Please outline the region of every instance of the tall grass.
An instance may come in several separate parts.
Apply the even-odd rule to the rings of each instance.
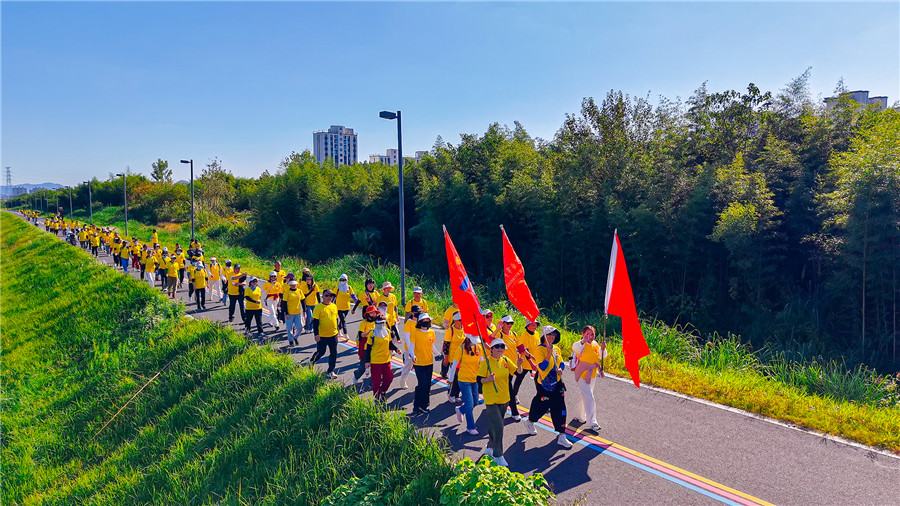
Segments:
[[[438,502],[441,486],[452,474],[445,444],[421,434],[399,413],[386,412],[308,368],[297,368],[289,358],[250,345],[235,333],[219,325],[184,318],[181,305],[173,305],[149,286],[97,264],[89,255],[3,213],[0,263],[2,336],[3,464],[2,502],[13,504],[139,503],[198,504],[210,502],[317,504],[351,477],[365,478],[380,503],[427,504]],[[145,384],[144,390],[128,405],[129,399]]]

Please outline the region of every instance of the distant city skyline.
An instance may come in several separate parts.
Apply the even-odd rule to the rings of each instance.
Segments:
[[[684,101],[705,82],[709,91],[745,90],[749,82],[775,94],[811,66],[810,97],[818,103],[832,94],[840,78],[849,90],[868,90],[872,96],[887,96],[888,107],[900,97],[900,3],[698,3],[329,2],[3,2],[0,22],[2,69],[2,167],[12,166],[14,185],[42,180],[71,184],[126,169],[148,175],[157,157],[171,161],[175,180],[188,177],[176,160],[193,158],[201,171],[208,159],[219,158],[224,169],[244,178],[274,171],[291,152],[314,151],[312,133],[336,124],[355,129],[359,162],[396,148],[396,124],[378,118],[379,110],[403,110],[404,153],[431,149],[437,137],[456,146],[462,134],[481,134],[494,122],[511,127],[518,120],[532,137],[551,140],[568,115],[578,113],[583,97],[601,100],[611,89],[658,102],[659,97]]]

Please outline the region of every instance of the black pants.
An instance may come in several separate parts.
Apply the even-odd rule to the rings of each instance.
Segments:
[[[167,269],[158,269],[158,275],[161,283],[161,287],[165,290],[165,289],[167,285]]]
[[[278,320],[282,322],[282,323],[286,323],[286,317],[288,309],[287,308],[287,303],[284,299],[280,303],[281,312],[278,315]]]
[[[413,409],[421,408],[423,409],[428,408],[430,399],[431,381],[434,366],[433,362],[427,365],[414,365],[414,369],[417,380],[417,384],[415,390],[415,395]]]
[[[243,296],[239,294],[237,295],[229,295],[229,321],[233,321],[234,312],[236,303],[239,307],[241,320],[245,320],[245,313]]]
[[[451,385],[449,396],[451,397],[460,398],[460,388],[458,382],[458,372],[454,375],[454,379]]]
[[[450,351],[450,341],[444,341],[442,347],[442,352],[444,356],[443,360],[441,365],[440,374],[443,379],[448,379],[448,373],[451,362],[449,359]]]
[[[98,255],[98,246],[91,246],[91,252],[93,256],[97,257]]]
[[[509,406],[512,416],[519,416],[517,395],[524,379],[524,378],[530,374],[528,370],[523,370],[521,374],[516,372],[515,372],[509,376],[509,385],[510,399]]]
[[[539,383],[537,386],[537,392],[531,403],[531,409],[529,413],[529,420],[533,423],[538,421],[549,409],[554,428],[558,433],[565,433],[566,421],[565,388],[563,382],[558,382],[552,391],[547,391]]]
[[[180,268],[178,271],[179,277],[179,285],[183,282],[185,270],[184,268]]]
[[[311,359],[311,364],[315,364],[318,360],[322,358],[327,350],[329,351],[329,358],[328,362],[329,366],[327,372],[330,373],[334,371],[336,365],[337,353],[337,336],[332,336],[330,337],[321,337],[317,345],[317,349]]]
[[[206,289],[198,289],[194,291],[198,309],[205,308],[206,303],[205,299]]]
[[[249,334],[252,325],[252,321],[255,317],[257,329],[257,333],[261,334],[263,333],[262,320],[262,308],[258,309],[247,309],[244,314],[245,332]]]
[[[193,297],[194,291],[194,284],[191,282],[189,282],[188,291],[188,296],[189,298]]]
[[[338,329],[346,335],[348,335],[348,332],[345,320],[349,310],[338,310]]]

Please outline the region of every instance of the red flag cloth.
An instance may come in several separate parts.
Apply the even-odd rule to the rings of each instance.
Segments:
[[[481,312],[480,304],[453,243],[445,227],[444,226],[445,241],[452,294],[452,298],[459,308],[460,313],[465,333],[473,335],[479,335],[485,338],[488,334],[486,322]]]
[[[503,238],[503,258],[506,288],[509,299],[514,306],[530,321],[535,322],[539,314],[539,311],[528,286],[524,278],[524,268],[519,258],[513,248],[509,240],[505,231],[501,226]]]
[[[607,284],[605,306],[605,313],[620,317],[622,321],[623,352],[625,363],[635,385],[640,386],[639,360],[650,354],[649,349],[642,332],[638,318],[631,285],[624,257],[616,231],[614,235]]]

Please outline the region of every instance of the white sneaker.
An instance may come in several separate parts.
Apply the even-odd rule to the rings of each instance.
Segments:
[[[564,448],[572,448],[573,444],[569,441],[564,433],[560,433],[558,438],[557,439],[557,444],[563,447]]]
[[[536,430],[533,423],[528,419],[525,419],[523,423],[526,430],[526,433],[530,435],[537,435]]]
[[[598,423],[594,422],[595,423],[592,423],[590,428],[595,431],[597,431],[601,430],[601,428]]]
[[[513,421],[518,422],[521,420],[521,416],[519,415],[515,415],[511,416],[511,418]]]
[[[499,465],[504,467],[508,467],[508,463],[504,457],[500,456],[501,457],[494,457],[494,461]]]
[[[401,385],[401,388],[405,390],[408,390],[408,384],[405,382],[404,381]]]
[[[493,449],[489,447],[486,447],[484,450],[483,454],[490,457],[493,457]]]

